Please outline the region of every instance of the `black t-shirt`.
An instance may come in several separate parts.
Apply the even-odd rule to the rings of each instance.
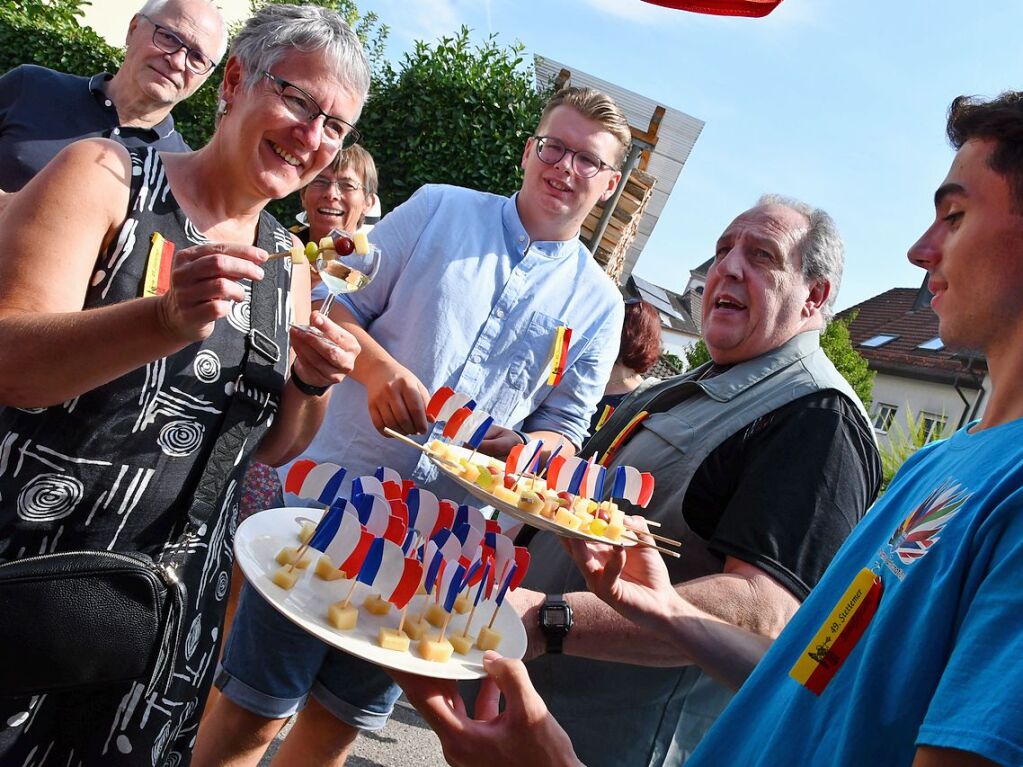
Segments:
[[[840,546],[877,495],[881,480],[881,465],[871,429],[848,399],[834,391],[823,391],[798,399],[760,418],[722,443],[706,458],[692,478],[682,505],[687,525],[708,543],[708,549],[722,557],[731,556],[767,571],[802,601],[820,578]]]

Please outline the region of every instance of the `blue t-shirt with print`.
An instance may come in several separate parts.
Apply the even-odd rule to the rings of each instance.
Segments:
[[[1023,586],[1023,419],[971,434],[963,428],[946,441],[926,447],[908,460],[887,491],[847,540],[824,576],[688,763],[688,767],[808,765],[909,766],[919,745],[965,750],[1004,765],[1023,765]],[[878,610],[842,665],[818,697],[789,673],[812,650],[811,643],[863,568],[874,568],[884,585]]]

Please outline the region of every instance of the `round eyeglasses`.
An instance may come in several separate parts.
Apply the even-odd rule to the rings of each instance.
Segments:
[[[199,50],[191,47],[181,40],[179,36],[169,29],[157,23],[145,14],[138,14],[154,26],[152,41],[154,46],[164,53],[172,55],[181,50],[185,50],[185,65],[191,72],[202,75],[208,72],[215,66],[215,62]]]
[[[533,136],[537,156],[544,164],[555,165],[568,153],[572,155],[571,166],[575,174],[583,178],[592,178],[602,170],[617,171],[615,167],[603,161],[595,155],[586,151],[569,149],[562,141],[556,138],[545,136]]]
[[[323,115],[324,119],[322,131],[325,141],[340,148],[345,149],[357,143],[361,138],[359,131],[350,123],[339,117],[324,112],[314,98],[302,89],[264,70],[263,76],[271,81],[288,112],[295,118],[302,121],[310,122]]]

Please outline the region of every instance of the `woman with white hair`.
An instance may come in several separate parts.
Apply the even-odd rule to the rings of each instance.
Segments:
[[[350,371],[359,346],[347,333],[309,308],[309,269],[267,255],[291,247],[295,239],[262,209],[312,181],[358,134],[354,128],[369,85],[368,65],[357,38],[337,13],[317,6],[268,5],[253,16],[236,37],[224,73],[217,131],[207,145],[191,154],[163,154],[91,138],[68,147],[17,195],[0,220],[0,511],[0,600],[8,618],[20,606],[4,570],[48,567],[44,553],[71,564],[105,555],[149,563],[177,598],[166,603],[180,628],[117,659],[123,669],[100,668],[94,661],[139,632],[132,616],[113,596],[114,624],[103,632],[85,630],[60,638],[41,636],[32,622],[0,634],[0,760],[3,764],[186,765],[214,665],[228,584],[239,480],[252,457],[269,464],[283,463],[303,449],[322,421],[328,387]],[[87,629],[108,619],[102,606],[81,605],[54,588],[34,608],[37,616],[63,616]],[[142,675],[128,670],[151,650],[155,661]],[[310,322],[319,333],[289,331],[289,325]]]

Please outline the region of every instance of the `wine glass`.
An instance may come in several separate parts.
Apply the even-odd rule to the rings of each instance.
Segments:
[[[334,229],[320,241],[320,247],[315,261],[313,265],[328,290],[328,295],[319,310],[321,314],[327,315],[336,295],[353,292],[365,288],[375,277],[379,268],[381,250],[367,240],[364,234],[351,235],[346,232]]]
[[[318,311],[326,317],[337,295],[354,292],[365,288],[375,277],[379,269],[381,253],[378,247],[368,241],[364,233],[351,234],[333,228],[329,234],[308,250],[316,249],[315,258],[310,253],[310,264],[317,272],[329,293]],[[322,335],[317,329],[307,325],[293,325],[304,331]]]

